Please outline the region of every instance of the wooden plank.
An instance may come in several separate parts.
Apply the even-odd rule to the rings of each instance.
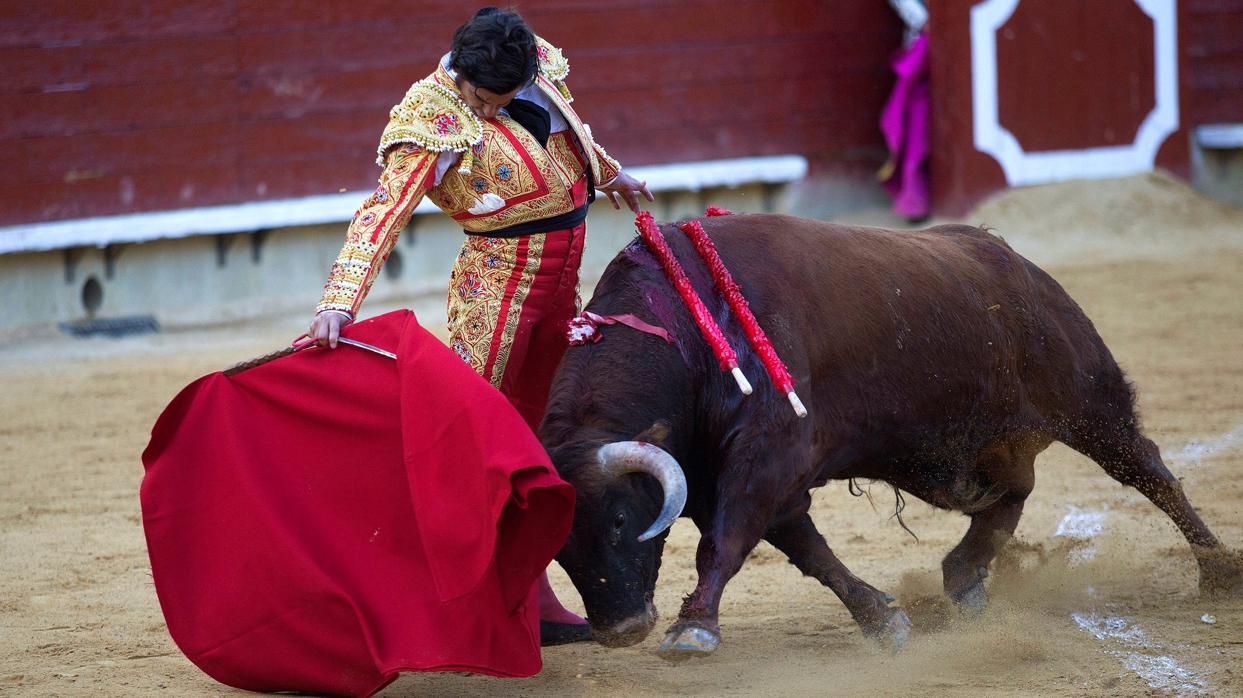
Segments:
[[[202,80],[147,85],[104,87],[63,92],[14,95],[0,95],[0,139],[46,136],[74,136],[103,132],[220,122],[237,119],[239,100],[237,87],[232,80],[206,79]]]
[[[166,166],[172,161],[191,171],[207,166],[236,164],[239,158],[236,126],[232,122],[151,129],[143,129],[70,138],[48,137],[24,139],[16,142],[26,159],[25,171],[16,179],[5,173],[0,173],[0,184],[14,184],[19,182],[46,183],[74,181],[134,173]],[[10,151],[8,144],[0,144],[0,152]]]
[[[378,31],[372,36],[397,50],[402,36],[413,32],[415,27],[422,28],[447,25],[449,34],[473,13],[473,6],[450,0],[423,0],[417,4],[399,0],[351,0],[347,2],[306,2],[302,0],[240,0],[235,4],[238,24],[248,32],[304,30],[328,27],[373,27]]]
[[[298,118],[250,122],[239,124],[237,130],[240,151],[247,163],[304,159],[307,153],[317,153],[322,157],[330,156],[338,160],[361,159],[370,162],[374,159],[374,152],[385,123],[383,115],[372,112],[357,111],[337,114],[319,114]],[[306,172],[307,176],[316,177],[316,172]]]
[[[824,27],[850,27],[850,22],[841,22],[834,12],[835,6],[828,3],[810,2],[752,3],[718,3],[709,7],[680,3],[667,8],[640,8],[624,13],[609,13],[607,3],[598,8],[560,13],[548,29],[539,29],[567,51],[588,47],[597,49],[660,45],[692,45],[709,37],[714,41],[734,41],[745,42],[776,38],[787,39],[826,35]],[[687,27],[702,27],[705,16],[712,16],[711,30],[698,37],[687,32]],[[565,31],[557,31],[559,23],[564,23]],[[826,56],[833,54],[826,45]]]
[[[399,101],[414,81],[424,76],[421,72],[413,75],[409,69],[399,67],[376,70],[366,70],[347,73],[333,73],[290,75],[279,74],[259,76],[246,80],[246,87],[241,91],[239,109],[249,119],[289,118],[310,114],[355,111],[370,111],[385,121],[390,108]]]
[[[40,0],[40,2],[16,2],[0,3],[0,48],[83,44],[157,37],[204,35],[218,34],[231,31],[235,25],[234,13],[229,4],[210,0],[178,0],[174,2],[152,2],[148,0]]]
[[[49,221],[82,217],[89,215],[100,215],[108,208],[97,202],[84,202],[81,198],[73,196],[75,192],[62,183],[51,185],[16,183],[0,185],[0,198],[6,203],[0,210],[0,225],[8,225],[40,221]]]
[[[1195,20],[1195,15],[1207,15],[1212,18],[1225,13],[1243,13],[1243,0],[1183,0],[1183,4],[1190,17]]]
[[[686,40],[689,27],[702,27],[705,16],[713,16],[712,35],[727,31],[734,36],[746,36],[754,30],[779,33],[805,30],[809,27],[872,25],[878,20],[896,21],[886,6],[873,3],[826,3],[815,0],[787,0],[779,3],[768,0],[737,0],[728,4],[707,0],[683,0],[679,2],[544,2],[518,8],[537,31],[555,40],[560,26],[575,28],[560,40],[571,44],[570,38],[586,35],[584,43],[623,31],[630,38],[669,36],[673,28],[679,40]],[[347,3],[307,3],[296,0],[243,0],[237,3],[238,24],[250,31],[301,30],[334,26],[386,26],[397,32],[399,27],[418,26],[420,36],[446,36],[473,13],[471,7],[451,0],[428,0],[415,6],[400,0],[357,0]],[[445,34],[421,31],[438,25],[448,27]],[[642,28],[631,36],[632,28]]]
[[[130,175],[120,175],[80,181],[33,185],[0,186],[0,196],[7,202],[0,214],[0,224],[13,224],[38,220],[50,220],[228,203],[241,200],[235,166],[211,166],[192,170],[175,165]]]
[[[236,56],[236,39],[227,35],[160,39],[109,44],[0,49],[0,94],[86,89],[98,87],[234,77],[238,71]]]
[[[709,128],[686,130],[675,125],[641,130],[620,130],[609,134],[605,147],[625,165],[654,164],[691,160],[798,153],[813,157],[831,157],[837,160],[863,160],[875,169],[884,161],[885,151],[879,141],[869,145],[861,146],[846,139],[835,137],[834,123],[807,121],[802,128],[784,131],[763,139],[755,139],[755,125],[743,123],[722,124]]]
[[[840,121],[839,134],[859,135],[856,125],[861,123],[868,131],[867,140],[880,140],[875,121],[884,102],[891,79],[883,81],[872,76],[835,76],[805,80],[772,81],[760,86],[750,82],[730,85],[698,85],[647,90],[641,89],[589,92],[575,102],[577,110],[601,134],[616,130],[660,125],[672,122],[687,130],[731,122],[750,123],[756,126],[755,140],[761,140],[788,128],[808,114],[819,115],[824,121]]]
[[[448,50],[448,38],[441,45],[434,42],[415,42],[409,47],[398,47],[391,41],[379,40],[374,32],[359,31],[349,27],[333,27],[301,31],[242,35],[238,38],[239,64],[241,72],[248,74],[289,73],[354,72],[367,69],[386,69],[410,65],[415,80],[430,72],[441,55]]]
[[[1182,88],[1184,94],[1183,122],[1192,126],[1217,123],[1238,123],[1243,121],[1243,40],[1243,0],[1203,0],[1185,3],[1181,35],[1183,59]]]
[[[843,56],[829,60],[806,60],[822,49],[824,43],[818,38],[802,38],[783,42],[705,45],[686,47],[650,47],[630,53],[587,51],[581,57],[569,55],[572,71],[568,83],[576,96],[596,89],[688,86],[698,84],[731,84],[770,79],[800,80],[809,78],[862,72],[885,79],[890,74],[885,62],[888,55],[873,42],[869,50],[852,51],[843,46]]]
[[[376,186],[379,170],[370,157],[316,158],[312,155],[301,161],[273,162],[247,162],[238,173],[238,183],[242,193],[241,200],[255,200],[305,196],[319,194],[371,189]]]

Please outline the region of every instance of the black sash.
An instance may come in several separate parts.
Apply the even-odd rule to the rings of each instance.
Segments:
[[[587,216],[588,204],[585,204],[566,213],[551,217],[518,224],[499,229],[483,232],[463,231],[468,235],[493,238],[507,238],[547,232],[575,227],[583,222]]]

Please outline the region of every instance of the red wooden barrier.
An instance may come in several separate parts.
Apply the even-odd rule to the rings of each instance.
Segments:
[[[0,6],[0,199],[0,225],[27,222],[370,189],[378,173],[370,155],[390,109],[411,83],[429,73],[470,9],[453,0],[397,4],[388,0],[339,0],[314,3],[274,0],[156,2],[152,0],[49,1]],[[891,83],[885,61],[899,40],[899,21],[883,2],[824,3],[817,0],[656,2],[652,0],[552,0],[518,5],[536,30],[564,49],[573,66],[570,82],[580,109],[608,149],[628,165],[791,152],[869,173],[885,158],[875,119]]]

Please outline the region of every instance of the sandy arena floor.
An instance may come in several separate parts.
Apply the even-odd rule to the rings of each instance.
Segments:
[[[901,654],[889,657],[864,638],[837,599],[763,543],[727,590],[721,616],[724,643],[714,657],[674,667],[654,656],[656,634],[635,648],[572,646],[546,650],[544,672],[530,680],[501,680],[455,675],[406,675],[381,695],[689,695],[1062,696],[1243,695],[1243,597],[1216,601],[1198,598],[1194,560],[1175,528],[1152,504],[1109,479],[1094,463],[1056,444],[1038,459],[1037,484],[1018,530],[1019,541],[993,569],[990,610],[976,622],[957,621],[940,600],[939,560],[965,532],[967,520],[909,499],[905,518],[918,542],[892,521],[892,493],[874,486],[875,508],[837,482],[819,491],[813,513],[830,544],[857,575],[894,593],[910,611],[918,631]],[[246,695],[210,680],[179,653],[165,630],[149,573],[138,508],[139,457],[157,415],[175,392],[195,377],[281,345],[299,331],[304,318],[292,317],[228,329],[201,328],[121,340],[80,340],[41,334],[0,345],[0,540],[0,693],[35,696]],[[1147,429],[1206,521],[1229,546],[1243,549],[1243,214],[1205,202],[1174,182],[1156,176],[1013,192],[981,208],[968,222],[989,224],[1061,281],[1087,312],[1137,386]],[[669,619],[694,584],[694,528],[680,521],[670,537],[657,595],[657,606]],[[559,571],[553,582],[570,598],[569,583]]]

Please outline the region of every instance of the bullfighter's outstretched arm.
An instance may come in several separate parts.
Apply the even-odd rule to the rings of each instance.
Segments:
[[[317,312],[338,311],[354,318],[400,233],[408,222],[416,206],[434,182],[437,154],[409,143],[391,148],[387,154],[378,187],[356,212],[348,228],[345,244],[332,266]]]
[[[654,197],[648,189],[645,181],[639,181],[623,170],[620,164],[606,152],[602,146],[595,142],[593,135],[591,145],[599,162],[602,176],[601,182],[595,187],[606,194],[615,209],[619,209],[622,199],[633,212],[637,213],[642,209],[637,199],[640,195],[649,201],[654,201]]]
[[[592,140],[591,147],[594,151],[601,167],[602,181],[600,186],[608,186],[612,184],[618,175],[622,173],[622,167],[619,162],[610,155],[607,152],[601,145],[594,140],[594,134],[591,135]]]

